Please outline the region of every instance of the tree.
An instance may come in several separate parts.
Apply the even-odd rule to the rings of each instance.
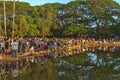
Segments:
[[[14,0],[13,9],[13,20],[12,31],[12,36],[14,36],[14,30],[15,18],[15,0]]]
[[[44,5],[36,6],[30,6],[30,4],[29,3],[16,1],[15,4],[16,4],[15,9],[16,7],[15,14],[15,23],[13,20],[13,13],[12,15],[13,7],[13,1],[6,1],[6,7],[5,5],[6,11],[6,24],[7,31],[9,35],[12,35],[13,22],[14,24],[14,34],[18,36],[26,36],[24,35],[33,36],[37,35],[40,36],[55,35],[56,33],[56,36],[60,36],[77,34],[83,34],[84,30],[82,33],[80,29],[80,33],[79,31],[79,27],[76,27],[76,26],[84,24],[83,27],[85,29],[87,28],[91,33],[95,33],[98,35],[102,33],[104,35],[108,35],[115,32],[119,33],[119,27],[118,27],[120,23],[120,5],[114,1],[112,0],[75,0],[66,4],[54,3],[48,3]],[[6,31],[2,31],[5,30],[4,23],[4,16],[3,16],[1,18],[1,28],[2,32],[1,34]],[[5,15],[3,13],[4,8],[3,1],[0,1],[0,13],[1,15]],[[94,30],[92,30],[93,28],[94,26]],[[60,34],[63,33],[64,31],[64,34]],[[70,30],[67,30],[68,29]],[[115,30],[112,30],[113,29]],[[94,31],[95,30],[97,31]]]
[[[68,26],[64,32],[65,35],[75,35],[73,34],[79,35],[83,35],[87,33],[87,29],[85,28],[84,24],[77,25],[73,24],[73,25]]]
[[[94,27],[95,25],[97,29],[96,30],[98,36],[100,33],[106,34],[106,31],[108,31],[107,34],[108,36],[110,32],[110,26],[114,25],[116,22],[116,18],[119,18],[117,17],[119,14],[119,9],[120,11],[119,4],[112,0],[87,0],[89,5],[89,8],[91,13],[91,17],[93,22],[90,24],[93,24]],[[107,29],[105,31],[101,29],[104,29],[102,28]]]
[[[6,9],[5,0],[3,0],[4,12],[4,36],[7,36],[6,25]]]
[[[21,36],[27,35],[27,33],[29,30],[29,25],[28,25],[26,20],[26,16],[20,15],[16,17],[16,22],[17,26],[15,28],[16,33],[14,34]]]

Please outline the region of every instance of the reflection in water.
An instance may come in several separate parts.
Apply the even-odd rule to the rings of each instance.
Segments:
[[[120,48],[112,47],[98,47],[94,48],[95,49],[91,48],[87,49],[85,48],[72,51],[72,53],[71,52],[70,50],[71,55],[72,54],[73,54],[77,53],[78,55],[76,56],[67,57],[71,59],[66,59],[60,60],[59,65],[61,65],[67,69],[63,71],[67,74],[71,74],[68,76],[74,75],[72,74],[76,74],[76,76],[73,76],[78,78],[75,80],[120,80],[120,57],[119,52]],[[78,63],[76,65],[77,60],[79,60],[78,56],[81,58],[80,60],[82,61],[84,60],[82,60],[81,56],[83,56],[84,58],[83,54],[81,54],[79,55],[78,53],[82,53],[80,52],[85,52],[85,54],[84,55],[88,57],[86,58],[85,56],[84,62],[84,64]],[[75,72],[71,73],[68,71],[66,71],[69,66],[70,69],[70,64],[73,64],[72,66],[74,70],[73,71]],[[73,62],[71,61],[76,59],[73,57],[76,57],[77,59],[72,63]]]
[[[71,80],[120,80],[120,55],[119,53],[120,47],[93,47],[87,48],[88,47],[83,47],[79,49],[69,50],[61,50],[54,52],[53,50],[51,53],[47,53],[43,56],[46,58],[52,59],[50,60],[53,61],[57,60],[58,61],[55,66],[56,70],[57,70],[55,74],[61,78],[61,79],[58,80],[69,80],[66,77],[69,77],[70,80],[71,77]],[[6,69],[6,71],[10,71],[14,74],[11,75],[14,77],[18,76],[18,73],[17,68],[19,71],[20,72],[27,67],[28,64],[33,71],[34,71],[35,67],[36,67],[36,63],[40,62],[44,62],[44,60],[46,60],[41,57],[37,56],[33,56],[28,58],[18,60],[17,62],[7,62],[0,64],[0,74],[4,74]],[[46,64],[42,64],[42,66],[43,66],[48,64],[45,62]],[[8,68],[5,68],[6,67]],[[63,79],[64,78],[66,79]]]
[[[90,52],[86,54],[90,57],[89,58],[91,63],[96,64],[97,62],[97,55]]]

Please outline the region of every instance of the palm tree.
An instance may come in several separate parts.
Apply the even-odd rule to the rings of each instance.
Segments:
[[[5,33],[4,31],[4,36],[7,36],[6,25],[6,11],[5,0],[3,0],[4,12],[4,29]]]
[[[13,9],[13,23],[12,32],[12,36],[14,36],[14,29],[15,17],[15,0],[14,0]]]

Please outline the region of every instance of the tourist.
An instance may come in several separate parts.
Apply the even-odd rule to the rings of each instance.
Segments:
[[[15,39],[11,41],[11,53],[12,57],[16,57],[16,54],[18,50],[18,42],[17,44],[16,39]]]

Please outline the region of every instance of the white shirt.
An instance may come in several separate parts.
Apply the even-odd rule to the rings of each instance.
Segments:
[[[18,50],[18,43],[16,42],[11,42],[11,43],[12,48],[11,46],[12,50]]]

